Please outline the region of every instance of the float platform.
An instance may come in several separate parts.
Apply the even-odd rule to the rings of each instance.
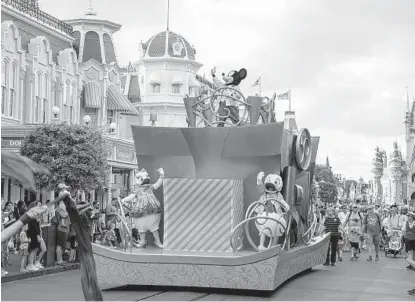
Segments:
[[[223,252],[202,252],[166,251],[150,247],[143,249],[134,248],[125,252],[93,244],[93,249],[98,279],[100,286],[115,287],[129,285],[166,286],[233,289],[239,289],[265,291],[273,291],[283,283],[292,277],[302,272],[325,262],[330,238],[330,234],[316,238],[310,245],[297,247],[289,251],[282,250],[280,244],[262,252],[251,251]]]

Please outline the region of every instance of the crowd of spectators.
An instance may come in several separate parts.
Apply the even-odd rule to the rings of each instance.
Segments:
[[[45,255],[47,251],[47,247],[51,248],[51,246],[43,236],[45,234],[42,230],[45,228],[52,228],[55,235],[54,256],[54,265],[64,265],[77,262],[77,242],[76,233],[72,225],[64,202],[62,201],[51,207],[38,219],[33,219],[8,241],[2,244],[2,257],[1,262],[2,276],[8,274],[9,260],[10,253],[18,254],[21,258],[20,265],[20,272],[24,273],[41,270],[46,266]],[[101,244],[114,248],[119,248],[122,244],[120,229],[120,223],[121,219],[119,214],[118,199],[114,197],[105,209],[101,209],[99,201],[89,202],[80,202],[77,206],[82,218],[90,229],[91,239],[94,243]],[[42,203],[38,201],[28,202],[21,201],[13,202],[4,202],[2,199],[2,230],[8,227],[18,220],[29,209]],[[58,188],[60,194],[68,188],[62,183]],[[46,200],[45,205],[49,204],[50,200]]]

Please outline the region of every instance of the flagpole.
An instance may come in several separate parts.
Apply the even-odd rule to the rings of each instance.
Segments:
[[[262,79],[262,75],[261,75],[259,83],[259,95],[261,98],[261,91]]]
[[[291,113],[291,90],[289,93],[289,110]]]

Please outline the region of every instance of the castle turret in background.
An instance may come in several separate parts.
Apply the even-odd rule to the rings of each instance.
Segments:
[[[373,183],[372,193],[373,195],[373,199],[376,204],[380,204],[382,195],[382,187],[381,182],[380,180],[383,174],[383,154],[379,148],[380,147],[376,147],[375,154],[375,156],[372,163],[373,169],[372,167]]]
[[[391,203],[397,203],[395,204],[401,203],[404,197],[403,186],[403,179],[405,176],[405,163],[404,163],[401,151],[398,148],[397,142],[393,142],[393,151],[390,156],[389,169],[390,173],[391,191]]]

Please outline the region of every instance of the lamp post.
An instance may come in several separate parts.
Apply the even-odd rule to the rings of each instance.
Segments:
[[[114,133],[116,131],[117,125],[115,122],[113,122],[109,125],[110,131],[110,133]]]
[[[57,123],[59,119],[58,117],[60,112],[60,109],[56,106],[55,105],[52,109],[53,119],[53,123]]]
[[[86,126],[89,126],[91,121],[91,117],[89,115],[85,115],[83,118],[83,121]]]
[[[156,126],[157,116],[157,115],[156,111],[154,107],[151,107],[150,110],[150,117],[149,121],[151,122],[151,126]]]

